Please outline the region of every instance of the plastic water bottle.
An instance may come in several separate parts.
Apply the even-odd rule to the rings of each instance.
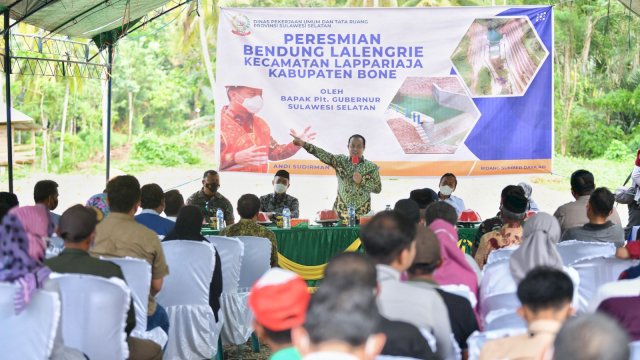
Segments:
[[[287,207],[285,207],[282,212],[283,222],[283,228],[286,229],[290,229],[291,227],[291,213],[289,208]]]
[[[385,210],[386,211],[391,211],[391,205],[386,205]]]
[[[216,218],[217,222],[216,226],[217,230],[221,230],[224,229],[225,225],[224,224],[224,213],[222,209],[220,208],[218,208],[216,212]]]
[[[356,218],[355,207],[351,205],[349,205],[348,208],[348,226],[351,227],[355,227],[356,225]]]

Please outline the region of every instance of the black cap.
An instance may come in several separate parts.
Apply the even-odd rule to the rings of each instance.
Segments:
[[[288,171],[284,170],[279,170],[275,173],[275,177],[276,176],[288,179],[288,180],[290,179],[290,175]]]
[[[87,238],[95,229],[97,222],[96,212],[84,206],[78,204],[71,207],[64,212],[59,219],[58,230],[59,234],[65,241],[74,242],[79,242]]]
[[[509,191],[505,194],[503,201],[503,206],[509,211],[516,214],[522,214],[526,212],[528,205],[528,200],[524,194],[524,191],[520,189],[517,190]]]
[[[438,197],[437,193],[429,188],[425,188],[423,189],[418,189],[410,191],[410,199],[414,200],[418,204],[420,209],[424,209],[430,204],[436,201]]]

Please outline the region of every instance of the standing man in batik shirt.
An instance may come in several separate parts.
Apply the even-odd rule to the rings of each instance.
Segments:
[[[268,166],[268,161],[275,161],[287,159],[297,153],[300,148],[292,143],[284,145],[278,144],[271,136],[270,127],[264,119],[256,115],[263,107],[262,89],[240,85],[236,86],[226,86],[229,100],[229,105],[222,108],[221,121],[220,170],[248,172],[267,172]],[[315,133],[310,132],[310,127],[306,127],[300,135],[293,130],[290,130],[291,135],[306,141],[314,140]]]
[[[220,178],[218,173],[214,170],[206,170],[203,176],[202,185],[202,189],[194,193],[187,199],[187,205],[192,205],[198,207],[201,211],[207,223],[210,222],[210,218],[216,216],[216,212],[219,207],[222,211],[223,210],[225,222],[227,226],[233,224],[235,220],[233,212],[233,207],[228,199],[218,192],[220,185]]]
[[[349,137],[348,144],[349,155],[334,155],[299,138],[294,136],[294,144],[301,146],[308,152],[324,163],[335,169],[338,182],[338,194],[333,206],[334,210],[339,213],[341,217],[347,217],[347,207],[352,204],[355,208],[357,218],[368,213],[371,211],[371,193],[381,193],[381,181],[377,164],[363,158],[363,153],[365,149],[366,141],[362,135],[356,134]]]
[[[276,216],[282,215],[282,212],[285,207],[289,208],[291,214],[291,218],[299,218],[299,203],[298,199],[286,193],[290,185],[290,174],[285,170],[280,170],[276,172],[272,184],[274,187],[274,192],[260,197],[260,211],[265,212],[269,218],[273,221]]]

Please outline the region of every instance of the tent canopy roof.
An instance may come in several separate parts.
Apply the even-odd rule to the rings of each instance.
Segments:
[[[640,1],[638,0],[619,0],[622,4],[636,14],[640,16]]]
[[[149,13],[170,1],[168,0],[40,0],[0,0],[0,11],[10,7],[11,18],[18,20],[23,19],[24,22],[47,31],[78,38],[93,39],[101,34],[124,27],[128,24],[135,22]]]

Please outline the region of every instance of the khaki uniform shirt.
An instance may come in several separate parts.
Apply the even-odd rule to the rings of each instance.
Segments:
[[[250,219],[240,219],[238,223],[234,224],[223,229],[220,233],[221,236],[252,236],[266,238],[270,240],[272,244],[271,261],[270,259],[271,267],[274,267],[278,265],[277,253],[278,253],[275,233],[263,226]]]
[[[549,320],[539,320],[531,323],[526,334],[497,339],[486,343],[481,352],[479,358],[481,360],[496,360],[500,359],[521,360],[536,360],[543,359],[545,352],[552,344],[562,324],[560,322]]]
[[[590,197],[589,195],[579,196],[577,200],[565,204],[559,207],[554,214],[560,225],[562,235],[567,230],[574,227],[579,227],[589,222],[587,215],[587,211],[586,207]],[[614,206],[612,214],[607,218],[615,224],[621,225],[621,220]]]
[[[152,279],[161,279],[168,275],[169,271],[161,244],[156,233],[135,221],[134,217],[127,214],[111,212],[104,220],[97,225],[96,230],[95,247],[91,250],[91,254],[95,256],[114,257],[132,257],[146,260],[151,266],[151,271]],[[155,297],[149,294],[148,315],[154,314],[156,309],[156,304]]]

